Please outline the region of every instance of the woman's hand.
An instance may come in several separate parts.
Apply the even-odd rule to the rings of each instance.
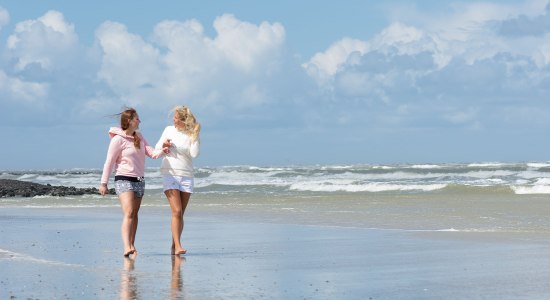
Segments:
[[[101,186],[99,188],[99,193],[103,196],[104,196],[109,193],[108,189],[107,184],[101,184]]]
[[[172,146],[171,139],[166,139],[163,143],[162,148],[163,146],[162,151],[166,154],[170,153],[169,147],[170,148]]]

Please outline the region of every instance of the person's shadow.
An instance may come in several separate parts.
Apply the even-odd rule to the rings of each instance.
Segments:
[[[183,294],[184,290],[183,279],[181,275],[181,265],[185,263],[186,259],[185,257],[181,257],[178,255],[172,255],[172,267],[171,290],[171,299],[182,299],[184,298]]]
[[[137,287],[136,278],[133,271],[134,269],[135,258],[125,257],[124,260],[123,268],[121,272],[120,299],[126,300],[133,299],[138,299],[138,294]]]

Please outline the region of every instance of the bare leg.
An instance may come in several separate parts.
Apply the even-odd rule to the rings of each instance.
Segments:
[[[188,204],[191,194],[189,193],[181,192],[178,190],[166,190],[165,194],[169,201],[172,213],[171,221],[172,239],[172,254],[185,254],[186,250],[182,246],[180,240],[184,225],[183,215]]]
[[[141,202],[141,198],[134,198],[134,192],[126,192],[119,195],[121,206],[123,213],[123,218],[121,228],[121,233],[122,239],[124,246],[124,256],[128,256],[136,251],[134,247],[133,248],[133,243],[135,239],[135,235],[137,228],[137,217],[139,209]]]
[[[135,247],[135,239],[137,231],[138,225],[138,219],[140,206],[142,201],[142,197],[134,197],[135,205],[135,212],[134,221],[132,224],[131,233],[130,237],[131,239],[130,241],[132,250],[137,253],[137,249]]]

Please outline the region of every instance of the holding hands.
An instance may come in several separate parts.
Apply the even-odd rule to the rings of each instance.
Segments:
[[[162,147],[163,147],[162,149],[165,154],[167,154],[171,151],[168,149],[172,146],[171,139],[166,139],[163,143]]]

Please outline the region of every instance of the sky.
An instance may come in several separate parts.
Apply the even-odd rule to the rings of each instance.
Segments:
[[[482,1],[411,0],[378,1],[362,0],[337,1],[167,0],[148,1],[0,0],[0,170],[102,168],[109,142],[108,129],[118,124],[117,114],[126,106],[134,107],[141,117],[140,130],[150,144],[155,145],[165,126],[171,125],[171,109],[177,105],[189,106],[201,124],[201,155],[195,162],[196,166],[254,165],[259,166],[425,163],[550,161],[550,0]],[[159,166],[159,160],[147,160],[147,167]]]

